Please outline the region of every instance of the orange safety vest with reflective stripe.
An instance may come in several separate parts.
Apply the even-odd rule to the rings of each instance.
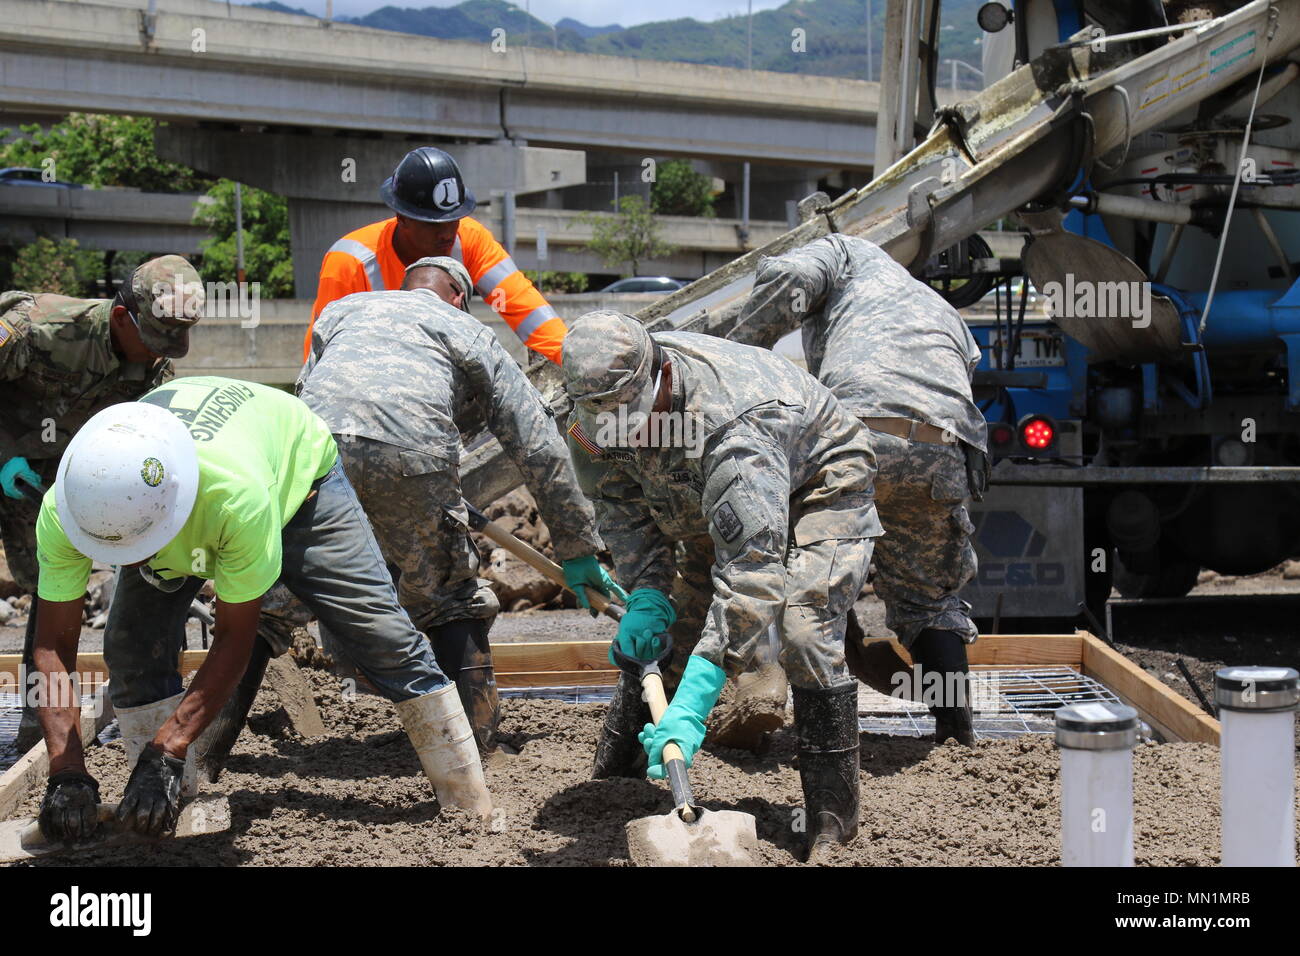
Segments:
[[[460,219],[452,256],[464,264],[480,296],[499,314],[526,346],[559,365],[566,326],[546,300],[516,265],[486,227],[470,217]],[[406,268],[394,250],[392,240],[397,221],[395,217],[358,228],[333,244],[323,259],[312,317],[304,343],[303,362],[310,356],[312,331],[316,319],[327,304],[352,293],[400,288]]]

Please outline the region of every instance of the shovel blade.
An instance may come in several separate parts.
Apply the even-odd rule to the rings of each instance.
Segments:
[[[116,828],[115,820],[102,824],[98,833],[91,840],[70,845],[59,842],[48,842],[41,833],[35,817],[0,822],[0,863],[27,860],[61,853],[153,842],[158,841],[130,832],[124,832]],[[221,832],[229,829],[231,823],[230,808],[226,795],[213,793],[197,795],[181,809],[174,833],[163,840]]]
[[[751,866],[756,864],[757,841],[755,819],[752,815],[735,811],[701,811],[695,823],[685,823],[676,812],[633,820],[625,826],[631,860],[635,866],[661,867],[712,866]]]

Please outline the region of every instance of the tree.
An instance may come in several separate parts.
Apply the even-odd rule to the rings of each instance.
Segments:
[[[715,199],[711,177],[696,172],[688,161],[679,159],[658,164],[655,181],[651,188],[651,202],[655,212],[665,215],[712,217],[714,213],[713,204]]]
[[[19,249],[13,267],[13,287],[33,293],[52,293],[76,297],[82,297],[103,271],[103,253],[80,249],[76,240],[64,239],[56,242],[46,237],[41,237]]]
[[[523,270],[525,275],[540,291],[563,293],[581,293],[587,290],[589,279],[588,274],[581,272]]]
[[[186,167],[160,159],[155,152],[153,137],[156,121],[148,117],[72,113],[46,130],[35,124],[20,126],[22,138],[0,145],[0,166],[23,166],[40,168],[54,179],[98,187],[103,186],[131,187],[154,192],[192,192],[201,190],[213,181]],[[12,130],[0,130],[0,139],[10,135]]]
[[[592,225],[593,237],[585,244],[587,248],[598,256],[606,267],[617,268],[630,263],[632,276],[636,276],[643,261],[669,255],[676,251],[674,247],[659,238],[658,226],[653,209],[642,196],[630,195],[619,198],[615,215],[602,215],[592,214],[579,217],[579,221]]]
[[[293,270],[286,198],[252,187],[243,187],[242,194],[245,269],[247,282],[261,282],[261,295],[266,298],[289,297],[293,296]],[[206,282],[231,282],[236,280],[235,183],[220,179],[196,204],[195,222],[206,226],[214,236],[201,244],[203,258],[200,271]]]

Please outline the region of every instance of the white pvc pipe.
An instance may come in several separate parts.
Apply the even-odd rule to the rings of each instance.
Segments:
[[[1222,866],[1295,866],[1295,774],[1294,711],[1252,712],[1221,708],[1221,734]]]
[[[1143,199],[1138,197],[1107,193],[1098,193],[1095,197],[1095,211],[1101,214],[1135,219],[1173,224],[1186,224],[1192,220],[1193,210],[1190,205],[1181,203]]]
[[[1073,867],[1132,867],[1134,862],[1132,792],[1132,749],[1106,750],[1084,750],[1061,747],[1061,831],[1062,865]]]

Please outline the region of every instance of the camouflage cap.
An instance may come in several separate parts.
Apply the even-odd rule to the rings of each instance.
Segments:
[[[193,265],[180,255],[167,255],[144,262],[134,271],[129,282],[120,287],[120,296],[137,322],[142,342],[153,353],[171,358],[178,358],[187,354],[189,346],[189,327],[197,323],[204,313],[205,293],[201,278]]]
[[[590,436],[596,435],[596,416],[615,411],[621,406],[627,406],[629,415],[649,413],[654,403],[653,376],[653,358],[656,351],[652,337],[638,321],[617,311],[601,310],[584,314],[572,324],[563,341],[562,362],[566,392],[576,405],[580,426]]]
[[[413,269],[425,267],[434,267],[440,269],[449,274],[461,289],[465,296],[465,304],[466,312],[474,290],[472,280],[466,268],[461,262],[454,258],[446,256],[420,258],[406,267],[405,274],[409,274]]]

